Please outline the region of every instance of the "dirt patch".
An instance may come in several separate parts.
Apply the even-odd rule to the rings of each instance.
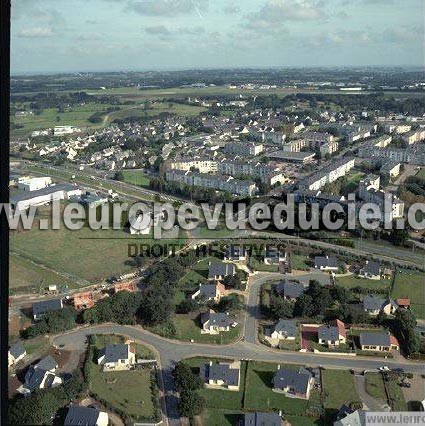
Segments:
[[[56,360],[59,369],[63,369],[66,364],[68,363],[72,353],[71,351],[60,350],[56,349],[52,346],[49,350],[49,355],[50,355]]]
[[[406,402],[415,401],[423,401],[425,398],[425,379],[418,375],[414,375],[413,379],[408,379],[408,381],[412,386],[409,388],[402,387],[402,391],[405,398]]]
[[[11,398],[18,393],[17,390],[21,385],[22,384],[17,377],[18,376],[8,376],[8,395],[9,399]]]

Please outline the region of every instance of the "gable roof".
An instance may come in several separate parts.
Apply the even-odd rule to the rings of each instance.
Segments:
[[[282,419],[278,413],[268,412],[254,412],[252,413],[246,413],[244,416],[244,421],[243,426],[280,426],[282,423]]]
[[[274,326],[274,331],[286,334],[287,337],[296,337],[297,333],[297,322],[294,320],[288,320],[282,319]]]
[[[217,286],[216,284],[200,284],[199,288],[200,296],[203,296],[207,298],[213,298],[216,296]]]
[[[306,394],[308,389],[309,382],[312,376],[311,373],[304,369],[297,370],[283,369],[279,369],[276,373],[273,379],[273,384],[274,388],[279,389],[284,389],[288,387],[298,394]]]
[[[304,285],[295,281],[291,281],[285,279],[285,280],[277,284],[276,287],[277,292],[284,295],[286,297],[293,298],[297,298],[303,294],[305,290]]]
[[[203,364],[201,367],[201,376],[206,380],[212,380],[216,381],[218,380],[223,381],[226,385],[235,386],[239,386],[239,378],[240,372],[239,368],[231,368],[231,365],[227,363],[214,363],[210,364]]]
[[[105,359],[103,360],[107,363],[113,363],[117,362],[121,359],[128,359],[129,355],[130,347],[130,345],[126,344],[108,344],[104,349]]]
[[[363,306],[365,310],[379,310],[382,308],[386,301],[384,298],[379,297],[375,295],[365,295],[363,299]]]
[[[363,332],[361,333],[360,334],[360,343],[361,345],[384,346],[390,346],[391,344],[390,334],[387,332]]]
[[[214,262],[209,265],[208,279],[209,278],[215,278],[215,276],[221,276],[234,275],[235,271],[235,266],[231,263],[218,262]]]
[[[213,311],[212,311],[201,314],[201,321],[203,325],[208,322],[210,326],[214,325],[215,326],[223,327],[227,327],[231,325],[232,321],[230,318],[228,313],[224,313],[220,312],[216,313]]]
[[[315,262],[315,266],[316,268],[327,267],[331,267],[335,268],[338,267],[338,261],[336,257],[330,256],[316,256],[314,260]]]
[[[61,299],[52,299],[50,300],[42,301],[34,303],[32,307],[33,313],[33,315],[37,315],[35,316],[41,315],[49,311],[53,311],[62,309],[62,303]]]
[[[339,340],[339,335],[346,337],[346,333],[344,323],[339,320],[335,320],[337,321],[333,321],[328,325],[325,324],[320,326],[318,330],[318,338],[321,339],[329,341],[330,340],[336,341]]]
[[[380,270],[381,266],[379,262],[370,261],[366,261],[366,263],[363,269],[365,273],[367,273],[373,275],[380,275]]]
[[[9,354],[13,356],[15,359],[22,355],[26,353],[26,351],[24,347],[21,342],[17,342],[9,348]]]
[[[58,368],[58,365],[55,359],[50,355],[47,356],[39,361],[34,367],[36,369],[41,369],[49,371],[50,370],[54,370]]]
[[[77,405],[71,405],[68,410],[68,412],[64,422],[64,426],[95,426],[97,422],[99,415],[100,411],[94,408],[89,407],[85,407]]]

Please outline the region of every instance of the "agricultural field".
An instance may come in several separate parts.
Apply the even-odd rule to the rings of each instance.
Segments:
[[[425,274],[423,273],[414,272],[407,270],[398,270],[395,276],[394,285],[391,294],[392,298],[410,298],[411,302],[411,308],[417,319],[425,319]]]

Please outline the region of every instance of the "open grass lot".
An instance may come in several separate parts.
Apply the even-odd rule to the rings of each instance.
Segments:
[[[325,399],[324,400],[324,405],[326,410],[339,410],[342,404],[348,405],[352,402],[360,400],[355,390],[354,376],[347,370],[327,370],[323,370],[322,375]]]
[[[425,167],[423,167],[417,174],[416,176],[422,179],[425,179]]]
[[[280,270],[279,269],[278,265],[269,265],[265,264],[262,260],[254,257],[249,258],[249,266],[253,269],[257,271],[272,272],[277,272]]]
[[[365,379],[366,385],[366,392],[373,397],[386,402],[387,400],[383,378],[381,373],[369,372],[371,373],[366,373]],[[407,405],[403,395],[403,393],[398,383],[397,376],[390,375],[387,384],[389,393],[392,400],[394,404],[394,411],[407,411]]]
[[[179,283],[179,287],[184,290],[194,290],[200,283],[204,283],[208,281],[209,262],[220,262],[221,260],[215,257],[202,258],[196,265],[195,265],[181,278]]]
[[[308,258],[306,256],[294,254],[291,254],[290,258],[291,262],[291,265],[292,269],[299,270],[308,270],[311,268],[310,267],[306,262]]]
[[[215,408],[208,408],[204,410],[201,416],[199,424],[203,426],[233,426],[238,423],[239,420],[243,418],[243,414],[235,410],[230,410]]]
[[[425,319],[425,273],[419,273],[406,270],[398,270],[395,277],[394,284],[391,295],[394,299],[399,298],[410,298],[411,302],[411,307],[417,319]]]
[[[354,276],[346,276],[336,277],[336,284],[348,288],[352,288],[359,287],[372,290],[376,290],[389,289],[391,285],[391,280],[383,280],[385,279],[377,280],[371,280],[362,278],[358,278]]]
[[[10,245],[11,251],[15,252],[26,258],[68,275],[70,279],[79,281],[83,284],[100,281],[111,276],[117,276],[131,271],[134,267],[128,255],[128,244],[150,244],[157,243],[148,237],[131,235],[121,230],[93,230],[87,227],[74,231],[62,227],[60,230],[40,230],[35,228],[25,231],[12,233],[10,237]],[[160,244],[166,244],[165,239]]]
[[[67,285],[70,288],[77,288],[78,284],[74,281],[63,276],[41,267],[27,259],[18,256],[11,253],[9,257],[9,294],[28,293],[37,293],[46,289],[50,285],[58,285],[58,287]]]
[[[151,370],[148,368],[139,370],[112,372],[105,372],[101,371],[101,367],[91,360],[90,365],[90,378],[89,385],[90,391],[94,393],[98,399],[102,399],[114,407],[121,410],[134,419],[140,420],[145,419],[152,419],[155,414],[155,406],[152,398],[151,385]],[[117,343],[122,342],[125,338],[121,336],[96,336],[94,340],[94,345],[96,349],[102,349],[107,343]],[[136,354],[144,354],[148,357],[152,357],[149,349],[141,345],[136,345]]]
[[[149,187],[150,180],[148,176],[144,175],[142,171],[138,170],[124,170],[123,172],[124,178],[124,182],[143,187]]]
[[[173,322],[176,328],[177,335],[174,337],[180,340],[188,341],[192,340],[197,343],[229,344],[238,340],[240,336],[242,329],[240,324],[226,332],[222,332],[218,335],[201,334],[201,328],[199,320],[199,317],[193,319],[186,315],[179,315],[177,314],[173,316]]]

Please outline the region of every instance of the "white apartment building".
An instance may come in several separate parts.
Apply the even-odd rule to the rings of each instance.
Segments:
[[[417,130],[408,132],[402,135],[402,139],[410,145],[421,141],[425,139],[425,128],[422,128]]]

